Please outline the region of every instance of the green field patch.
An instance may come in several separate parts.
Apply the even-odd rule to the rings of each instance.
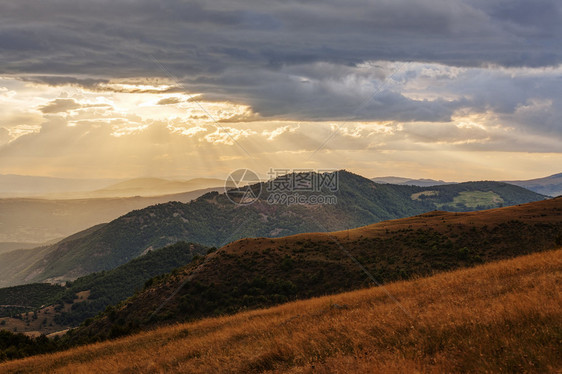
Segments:
[[[412,194],[411,197],[412,200],[420,200],[424,197],[430,197],[437,196],[439,195],[439,191],[430,190],[428,191],[424,191]]]
[[[504,203],[504,200],[496,193],[492,191],[463,191],[458,194],[453,200],[452,205],[463,205],[470,208],[483,207],[493,206],[497,206]],[[437,207],[441,207],[447,205],[451,205],[451,203],[442,203],[440,204],[436,204]]]

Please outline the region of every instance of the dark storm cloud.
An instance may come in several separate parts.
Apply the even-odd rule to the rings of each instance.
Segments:
[[[476,67],[489,65],[541,67],[560,64],[562,60],[562,38],[561,5],[559,0],[524,1],[520,0],[336,0],[281,1],[236,0],[198,1],[167,0],[161,1],[143,0],[129,1],[20,0],[11,2],[4,1],[0,7],[0,72],[54,85],[67,83],[96,88],[113,79],[138,77],[165,78],[169,73],[180,80],[186,90],[202,94],[209,100],[225,100],[250,105],[255,113],[268,117],[321,120],[330,119],[446,121],[459,108],[470,106],[483,110],[492,105],[500,111],[512,112],[528,98],[517,97],[513,102],[488,95],[494,105],[481,98],[446,100],[411,100],[392,85],[384,87],[393,71],[372,69],[366,73],[356,67],[367,61],[413,61],[437,63],[452,66]],[[177,92],[179,87],[171,87],[168,92]],[[504,98],[508,92],[496,89]],[[119,87],[103,87],[119,92]]]
[[[181,74],[205,74],[235,66],[270,67],[317,61],[352,64],[365,60],[420,60],[472,66],[488,63],[538,66],[559,63],[562,57],[560,36],[560,6],[558,1],[511,1],[410,0],[284,1],[242,1],[222,0],[210,2],[167,0],[158,2],[146,0],[126,1],[97,0],[86,2],[67,0],[53,0],[41,1],[22,0],[15,2],[3,2],[0,18],[0,49],[8,53],[2,53],[3,69],[15,73],[84,73],[108,76],[161,75],[150,59],[149,54],[156,55]]]

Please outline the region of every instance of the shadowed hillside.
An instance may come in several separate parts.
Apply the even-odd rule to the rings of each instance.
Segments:
[[[356,229],[329,233],[310,233],[274,239],[262,238],[240,240],[230,244],[174,273],[163,279],[156,280],[141,293],[96,318],[89,326],[82,326],[69,337],[74,341],[113,337],[150,326],[177,322],[253,308],[264,307],[293,300],[341,292],[369,286],[375,283],[384,283],[446,271],[546,250],[562,245],[562,198],[533,203],[479,212],[461,213],[433,212],[414,217],[384,222]],[[367,269],[374,279],[369,278],[361,268]]]
[[[194,256],[205,255],[210,249],[193,243],[179,242],[173,245],[160,249],[152,251],[112,270],[95,273],[88,275],[62,286],[39,283],[0,289],[0,329],[11,331],[24,332],[30,334],[48,334],[78,325],[85,320],[96,315],[107,307],[131,296],[137,291],[142,290],[146,282],[154,277],[166,274],[178,267],[190,262]],[[34,314],[31,322],[39,316],[45,319],[44,323],[22,323],[30,314]],[[86,294],[86,298],[79,297]]]
[[[0,364],[0,371],[7,373],[25,373],[44,372],[57,373],[124,372],[147,373],[161,372],[180,373],[258,373],[265,372],[288,373],[488,372],[524,372],[535,373],[558,372],[562,367],[560,344],[562,320],[562,287],[559,281],[562,271],[562,249],[406,282],[399,282],[385,286],[287,304],[269,309],[241,313],[233,316],[203,320],[159,329],[118,340],[76,348],[68,351]]]

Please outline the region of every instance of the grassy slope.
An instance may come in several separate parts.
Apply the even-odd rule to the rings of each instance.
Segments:
[[[175,203],[162,204],[131,212],[96,230],[92,230],[87,234],[50,247],[38,257],[31,260],[0,255],[0,284],[5,286],[24,283],[73,279],[92,272],[111,269],[133,259],[149,247],[158,248],[183,240],[210,246],[220,246],[237,239],[256,236],[275,237],[314,231],[331,231],[357,227],[384,220],[405,217],[430,211],[439,203],[452,210],[469,210],[470,208],[454,205],[453,200],[459,193],[469,191],[495,191],[502,199],[502,204],[507,205],[539,200],[544,197],[519,187],[497,182],[474,182],[431,188],[439,191],[439,196],[421,200],[412,200],[410,196],[426,189],[413,186],[379,185],[358,175],[340,171],[339,190],[335,193],[338,205],[272,205],[267,203],[267,194],[259,201],[249,206],[237,206],[231,203],[224,194],[210,193],[189,204]]]
[[[81,347],[64,352],[0,364],[0,371],[7,373],[49,372],[54,373],[124,372],[147,373],[169,372],[192,373],[246,373],[269,372],[307,373],[348,372],[558,372],[562,367],[562,283],[562,249],[551,251],[407,282],[398,282],[385,286],[287,304],[273,308],[242,313],[233,316],[203,320],[164,328],[113,341]]]
[[[233,313],[243,309],[269,306],[292,300],[337,293],[368,286],[370,281],[354,262],[347,257],[346,251],[353,255],[381,283],[421,276],[427,276],[439,271],[450,270],[546,250],[562,245],[562,198],[479,212],[461,213],[433,212],[410,218],[388,221],[356,229],[331,233],[310,233],[275,239],[259,238],[242,240],[232,243],[176,272],[95,320],[90,326],[82,326],[69,337],[75,343],[118,336],[143,327],[178,322],[225,313]],[[163,301],[172,295],[170,299],[161,307]],[[181,283],[181,289],[175,293]]]

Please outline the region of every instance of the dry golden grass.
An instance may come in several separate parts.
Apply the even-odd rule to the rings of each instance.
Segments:
[[[457,372],[560,372],[562,365],[562,249],[551,251],[407,282],[398,282],[385,287],[399,301],[407,314],[390,299],[383,288],[374,288],[332,296],[291,303],[277,307],[168,327],[117,340],[81,347],[64,352],[0,364],[0,373],[50,372],[57,373],[123,372],[128,373],[215,373],[284,372],[288,373]]]
[[[293,245],[297,241],[311,240],[316,241],[330,241],[335,238],[342,243],[357,240],[363,237],[380,237],[386,235],[385,233],[408,229],[426,229],[430,228],[440,233],[466,225],[473,227],[493,226],[515,220],[528,224],[547,224],[558,223],[562,221],[562,196],[552,199],[488,210],[456,213],[443,211],[434,211],[419,215],[400,219],[388,220],[354,229],[332,232],[305,233],[275,238],[246,238],[235,241],[220,249],[234,253],[240,253],[244,251],[259,249],[266,243],[272,247],[283,245]]]

